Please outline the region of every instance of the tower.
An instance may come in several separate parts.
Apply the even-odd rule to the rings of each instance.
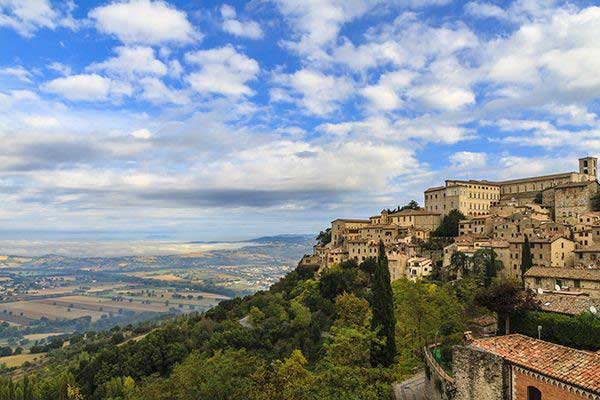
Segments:
[[[579,159],[579,171],[580,173],[592,176],[595,180],[598,176],[598,159],[595,157],[584,157]]]
[[[596,157],[592,157],[588,156],[589,157],[579,158],[579,172],[590,176],[594,179],[597,179],[598,160]]]

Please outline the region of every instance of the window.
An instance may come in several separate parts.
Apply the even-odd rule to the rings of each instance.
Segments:
[[[541,278],[537,277],[536,276],[535,281],[536,286],[540,287],[541,285]]]
[[[581,283],[580,280],[576,279],[575,281],[574,279],[574,286],[575,288],[579,288],[581,287]]]
[[[533,386],[528,386],[527,391],[527,400],[542,400],[542,395],[540,390]]]

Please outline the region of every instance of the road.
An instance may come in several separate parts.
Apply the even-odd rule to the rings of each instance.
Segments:
[[[421,372],[409,379],[403,382],[393,384],[394,393],[396,400],[426,400],[425,389],[425,376],[424,372]]]

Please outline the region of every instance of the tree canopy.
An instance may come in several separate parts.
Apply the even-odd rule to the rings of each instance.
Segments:
[[[445,216],[444,216],[440,225],[433,233],[433,237],[454,237],[458,236],[459,232],[459,221],[467,218],[459,210],[453,209]]]

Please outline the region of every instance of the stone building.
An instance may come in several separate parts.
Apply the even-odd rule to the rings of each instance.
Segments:
[[[565,292],[586,293],[593,298],[600,298],[600,269],[564,268],[538,267],[531,267],[525,274],[525,287],[537,291],[538,288],[551,292],[555,291],[556,287],[560,288],[560,292]]]
[[[513,205],[520,206],[534,203],[538,196],[542,196],[544,205],[553,206],[554,198],[549,192],[546,197],[542,193],[547,190],[562,185],[587,182],[595,182],[597,178],[597,159],[593,157],[579,158],[579,172],[572,172],[494,182],[485,180],[446,180],[445,185],[427,189],[424,194],[426,211],[439,212],[445,215],[453,209],[459,209],[464,215],[471,216],[489,215],[492,208],[501,205]]]
[[[592,269],[600,269],[600,244],[593,244],[589,246],[583,246],[574,250],[574,260],[575,266],[579,268]]]
[[[533,266],[546,267],[574,267],[573,251],[575,250],[575,242],[565,237],[556,237],[552,238],[530,238],[530,244]]]
[[[462,346],[456,346],[453,351],[453,367],[454,400],[579,400],[600,399],[600,354],[582,351],[517,334],[473,340],[469,340]]]
[[[407,260],[406,265],[406,277],[411,280],[415,281],[431,274],[433,265],[431,259],[423,257],[414,257]]]
[[[567,223],[573,225],[578,223],[580,215],[586,214],[592,211],[591,204],[591,199],[598,191],[598,183],[595,181],[575,182],[562,184],[551,189],[554,193],[554,211],[555,221],[559,223]]]
[[[445,186],[432,188],[426,190],[424,195],[425,199],[425,209],[430,212],[438,212],[444,214],[448,214],[451,210],[456,209],[468,216],[475,216],[488,215],[491,207],[499,203],[500,195],[500,187],[495,183],[483,180],[482,181],[470,180],[445,180]]]

